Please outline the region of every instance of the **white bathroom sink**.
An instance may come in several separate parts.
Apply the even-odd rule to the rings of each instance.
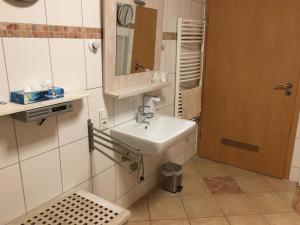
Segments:
[[[196,124],[195,122],[189,120],[185,120],[163,115],[157,115],[151,119],[150,124],[144,124],[138,123],[134,120],[125,123],[115,127],[110,130],[111,135],[116,138],[126,143],[134,146],[140,149],[141,153],[147,155],[152,155],[159,154],[166,150],[169,147],[175,144],[192,133],[195,128]]]

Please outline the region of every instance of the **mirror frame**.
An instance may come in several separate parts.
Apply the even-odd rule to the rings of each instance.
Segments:
[[[103,46],[103,63],[104,73],[103,75],[104,93],[108,95],[114,95],[115,92],[122,90],[131,88],[140,87],[151,83],[151,79],[154,72],[147,72],[137,73],[119,76],[116,76],[116,71],[115,67],[116,61],[116,35],[117,29],[116,25],[117,9],[117,2],[125,3],[130,4],[134,4],[134,0],[104,0],[103,5],[103,23],[104,27]],[[159,71],[160,69],[161,50],[163,34],[163,20],[164,16],[165,0],[151,0],[146,2],[146,7],[156,9],[158,17],[157,20],[157,26],[155,50],[154,71]]]

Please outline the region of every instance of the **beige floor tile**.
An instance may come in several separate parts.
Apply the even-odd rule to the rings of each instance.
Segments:
[[[279,213],[281,214],[276,214],[264,215],[267,220],[268,221],[270,225],[300,225],[300,216],[294,213]]]
[[[147,202],[148,201],[144,198],[140,200],[132,205],[129,209],[131,212],[131,216],[129,220],[130,221],[145,221],[150,220],[148,207]]]
[[[293,201],[295,197],[295,191],[286,191],[284,192],[277,192],[278,195],[287,202],[289,206],[292,206]]]
[[[209,217],[223,216],[223,214],[220,208],[216,202],[213,198],[184,198],[183,200],[185,208],[187,212],[189,218]]]
[[[151,225],[150,221],[139,221],[135,222],[129,222],[126,224],[124,225]]]
[[[172,193],[164,190],[159,187],[158,187],[154,189],[148,194],[148,200],[149,198],[164,197],[179,197],[178,193]]]
[[[196,166],[200,175],[200,176],[205,177],[221,177],[230,176],[228,172],[225,170],[224,165],[220,164],[208,163],[204,164],[197,164]]]
[[[273,190],[278,192],[281,191],[295,191],[296,189],[296,184],[297,183],[286,180],[283,180],[275,178],[270,177],[262,176],[263,178],[267,183]]]
[[[207,163],[214,164],[218,164],[218,162],[214,161],[204,158],[196,156],[196,157],[193,158],[194,165],[195,164],[203,164]]]
[[[228,217],[228,219],[231,225],[268,225],[268,223],[264,217],[260,215],[244,215],[242,216],[236,216]]]
[[[229,225],[229,224],[225,217],[216,217],[214,218],[206,218],[192,219],[190,220],[191,224],[192,225]]]
[[[182,220],[163,220],[155,221],[151,221],[151,225],[188,225],[190,224],[188,220],[186,219]]]
[[[230,176],[235,177],[241,177],[239,176],[248,177],[259,177],[260,175],[261,174],[257,174],[257,173],[242,169],[232,166],[226,165],[224,166],[226,170],[230,175]]]
[[[180,193],[181,196],[186,197],[212,197],[212,195],[209,190],[207,186],[202,178],[184,178],[182,183],[183,187],[183,189]]]
[[[217,202],[223,211],[226,216],[243,215],[255,214],[258,213],[255,206],[251,202],[247,197],[246,195],[242,194],[226,194],[222,195],[216,195],[215,197]]]
[[[151,220],[173,219],[180,219],[187,218],[185,211],[180,198],[178,197],[162,197],[160,198],[153,198],[149,199],[148,203],[149,203],[150,216]]]
[[[260,212],[266,214],[277,213],[288,212],[292,211],[292,209],[284,200],[280,198],[278,194],[274,193],[247,193],[248,197],[250,200],[257,208]]]
[[[271,192],[272,190],[266,183],[262,178],[258,177],[246,177],[242,176],[240,177],[234,177],[234,179],[236,182],[244,192]]]
[[[195,165],[184,165],[183,168],[183,180],[186,179],[201,179],[201,177]]]

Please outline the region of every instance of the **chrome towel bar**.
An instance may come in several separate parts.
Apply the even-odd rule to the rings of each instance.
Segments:
[[[107,133],[96,128],[94,126],[91,120],[89,118],[88,123],[88,130],[89,148],[90,152],[95,150],[99,152],[114,162],[119,165],[130,173],[132,173],[138,170],[137,177],[138,183],[144,180],[143,173],[144,170],[143,165],[143,156],[141,153],[139,148],[135,147],[113,137]],[[122,160],[120,161],[117,160],[104,150],[109,150],[122,156]],[[140,174],[141,170],[142,172],[141,177]]]

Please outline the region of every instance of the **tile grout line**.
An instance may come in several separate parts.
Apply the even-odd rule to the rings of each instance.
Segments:
[[[68,145],[73,144],[77,142],[81,141],[89,137],[84,137],[79,139],[78,139],[71,142],[67,144],[59,146],[58,144],[58,146],[54,148],[38,154],[27,158],[22,160],[20,160],[20,162],[24,162],[32,159],[45,154],[60,148]],[[0,170],[2,170],[1,168]]]
[[[192,225],[191,222],[191,221],[186,208],[184,204],[183,197],[182,199],[181,193],[178,193],[180,200],[186,215],[188,220],[189,224]]]
[[[7,86],[10,93],[11,91],[11,90],[9,78],[8,73],[7,60],[5,51],[4,46],[4,41],[2,37],[1,38],[2,51],[4,59],[4,63],[6,74],[7,82]]]
[[[15,122],[16,121],[12,120],[14,128],[15,138],[15,139],[17,150],[18,159],[19,169],[21,181],[22,186],[23,198],[25,210],[25,211],[27,214],[28,210],[26,202],[25,189],[24,184],[24,180],[21,167],[20,155],[19,150],[19,145],[17,139],[16,129]]]
[[[85,71],[85,76],[86,90],[89,90],[88,85],[88,78],[87,63],[86,46],[86,40],[88,40],[84,38],[82,39],[83,43],[83,53],[84,57]],[[90,173],[91,185],[92,193],[94,193],[94,189],[93,174],[93,166],[92,153],[89,149],[88,152],[89,150],[90,168]],[[84,27],[84,23],[83,6],[83,0],[81,0],[81,19],[82,27]],[[88,119],[90,119],[90,111],[89,96],[87,99],[87,103]]]
[[[61,189],[63,193],[64,191],[64,186],[63,182],[62,167],[61,152],[61,147],[59,146],[59,142],[60,144],[59,136],[58,123],[58,119],[56,115],[56,121],[55,119],[56,123],[56,128],[58,141],[58,145],[59,147],[58,148],[59,155],[60,167],[60,171],[61,185]]]

